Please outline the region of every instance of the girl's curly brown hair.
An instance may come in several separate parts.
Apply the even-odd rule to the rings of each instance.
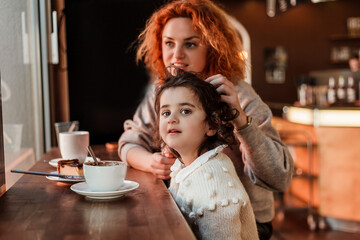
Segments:
[[[155,12],[148,20],[145,28],[142,33],[138,36],[138,46],[136,58],[138,62],[143,61],[150,72],[162,81],[166,76],[163,70],[165,68],[162,57],[162,33],[165,25],[171,18],[184,17],[192,19],[193,26],[194,30],[200,33],[202,37],[202,41],[208,46],[207,61],[207,65],[203,73],[207,77],[217,74],[223,75],[235,83],[237,78],[241,79],[245,78],[245,60],[240,56],[243,49],[242,44],[233,26],[227,18],[225,12],[219,7],[209,0],[175,0],[165,5]]]
[[[170,88],[185,87],[192,91],[201,104],[206,115],[205,121],[208,123],[211,129],[217,129],[216,134],[207,138],[200,146],[198,150],[199,157],[204,150],[208,151],[222,144],[227,144],[231,146],[236,141],[233,132],[234,128],[232,123],[230,121],[234,120],[239,114],[238,110],[234,109],[231,109],[227,103],[221,102],[219,93],[218,93],[213,85],[199,78],[199,75],[178,69],[175,76],[170,76],[166,78],[163,84],[158,86],[155,96],[155,110],[157,114],[156,135],[155,133],[157,145],[163,145],[163,142],[159,134],[160,103],[160,99],[163,92]],[[174,149],[170,149],[176,157],[180,157],[178,153]]]

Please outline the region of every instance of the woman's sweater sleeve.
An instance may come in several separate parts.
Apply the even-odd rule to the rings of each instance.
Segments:
[[[252,124],[248,127],[237,132],[236,135],[240,143],[239,149],[242,153],[242,157],[244,164],[244,170],[254,184],[261,186],[270,190],[283,191],[289,186],[292,177],[293,167],[293,160],[288,149],[281,140],[278,133],[271,124],[272,114],[270,108],[266,105],[249,85],[242,81],[239,87],[239,95],[240,103],[246,114],[251,116],[253,120]]]
[[[120,158],[125,162],[127,153],[131,148],[136,147],[142,147],[152,153],[154,146],[154,129],[156,121],[156,115],[154,107],[154,95],[155,87],[154,85],[150,85],[147,90],[146,94],[144,98],[138,107],[133,117],[133,119],[129,119],[124,122],[124,131],[120,138],[118,142],[118,153]]]

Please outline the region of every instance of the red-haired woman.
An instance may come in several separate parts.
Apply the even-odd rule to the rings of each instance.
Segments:
[[[157,177],[163,179],[170,179],[170,168],[176,160],[165,151],[161,152],[161,147],[153,144],[156,121],[156,115],[154,107],[154,97],[155,83],[161,84],[166,75],[165,68],[169,66],[177,67],[186,71],[201,73],[205,80],[216,86],[222,100],[239,111],[238,117],[232,121],[235,129],[234,133],[239,145],[223,150],[232,160],[239,176],[250,198],[255,214],[260,239],[270,239],[272,232],[271,222],[274,216],[273,195],[272,191],[284,191],[288,186],[292,178],[293,161],[288,150],[271,124],[272,113],[268,106],[264,103],[249,84],[242,80],[245,76],[245,62],[241,56],[242,45],[235,30],[223,10],[210,1],[206,0],[183,0],[168,3],[155,12],[148,21],[144,30],[140,35],[137,56],[137,61],[143,61],[148,70],[152,75],[153,83],[149,88],[145,97],[135,113],[133,119],[124,122],[124,132],[119,140],[119,157],[131,166],[140,170],[153,173]]]

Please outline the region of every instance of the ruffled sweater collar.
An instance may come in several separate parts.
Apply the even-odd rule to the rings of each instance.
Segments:
[[[175,183],[179,183],[185,180],[185,178],[191,174],[191,173],[204,164],[210,159],[215,156],[219,153],[225,148],[226,148],[226,145],[221,145],[219,146],[206,152],[194,160],[189,166],[185,167],[185,165],[178,159],[176,159],[175,163],[171,166],[170,170],[177,175],[174,177]]]

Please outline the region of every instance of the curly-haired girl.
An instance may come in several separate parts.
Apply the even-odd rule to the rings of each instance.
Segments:
[[[169,190],[198,238],[203,239],[258,239],[255,217],[250,201],[245,189],[236,173],[233,163],[228,156],[221,152],[224,143],[231,145],[235,143],[235,138],[233,134],[233,125],[229,122],[237,117],[238,111],[230,108],[227,103],[221,102],[220,96],[213,85],[202,80],[195,75],[191,73],[178,70],[175,76],[166,78],[163,85],[158,88],[155,99],[155,108],[158,118],[158,127],[160,135],[160,141],[168,147],[177,158],[172,168],[171,179]]]

